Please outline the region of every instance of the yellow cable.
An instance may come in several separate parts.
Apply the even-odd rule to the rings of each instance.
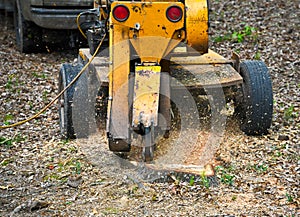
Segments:
[[[108,18],[108,14],[105,12],[103,8],[100,8],[100,21],[103,16],[103,19],[107,19]]]
[[[76,21],[77,25],[77,26],[80,32],[83,36],[86,40],[87,38],[87,37],[85,33],[83,31],[80,26],[79,21],[80,18],[82,13],[78,14]]]
[[[4,126],[0,126],[0,130],[14,127],[21,125],[30,121],[36,118],[40,115],[56,102],[57,99],[68,89],[73,85],[84,72],[91,63],[97,54],[106,36],[106,33],[101,40],[96,50],[93,55],[88,62],[81,70],[75,78],[59,93],[53,100],[37,113],[31,117],[22,121],[9,125]]]
[[[76,20],[77,26],[80,32],[83,36],[86,40],[87,38],[87,37],[85,33],[83,31],[81,27],[80,28],[79,20],[82,14],[86,13],[84,11],[83,13],[79,13],[77,16]],[[99,17],[101,21],[102,15],[104,19],[107,19],[108,16],[103,9],[104,8],[100,8],[100,17]]]

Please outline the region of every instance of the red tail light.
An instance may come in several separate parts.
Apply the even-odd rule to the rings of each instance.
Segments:
[[[122,5],[117,5],[119,6],[114,7],[113,11],[113,15],[116,20],[120,22],[123,22],[127,20],[129,16],[129,10],[126,6]]]
[[[180,21],[183,15],[183,12],[181,8],[177,6],[172,6],[168,8],[166,14],[167,18],[172,22],[176,22]]]

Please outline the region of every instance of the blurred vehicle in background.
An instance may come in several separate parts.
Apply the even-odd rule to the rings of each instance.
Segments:
[[[4,10],[6,12],[13,12],[14,8],[13,10],[13,1],[11,0],[0,0],[0,10]]]
[[[93,0],[0,0],[0,9],[4,9],[6,11],[14,11],[14,21],[16,33],[16,43],[20,51],[26,53],[34,52],[43,50],[46,44],[56,43],[61,41],[68,37],[69,46],[74,47],[80,40],[80,34],[77,28],[76,19],[78,14],[89,9],[93,8]]]

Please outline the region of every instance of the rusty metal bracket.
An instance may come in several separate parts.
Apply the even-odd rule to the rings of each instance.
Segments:
[[[235,70],[239,73],[240,73],[240,57],[236,52],[232,51],[232,55],[231,58],[233,61],[233,66]]]

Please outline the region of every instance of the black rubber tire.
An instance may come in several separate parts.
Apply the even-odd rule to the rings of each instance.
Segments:
[[[245,61],[240,64],[240,73],[243,78],[242,91],[243,97],[237,102],[236,111],[238,116],[240,120],[240,125],[241,129],[245,134],[250,135],[259,135],[266,134],[271,125],[272,121],[273,107],[273,100],[272,83],[271,78],[266,65],[261,61]]]
[[[42,39],[42,33],[41,28],[32,22],[28,21],[25,20],[22,13],[21,7],[20,0],[15,1],[14,12],[14,21],[16,36],[16,43],[18,48],[20,52],[24,53],[28,53],[37,52],[41,50],[42,44],[41,45]]]
[[[59,108],[60,128],[61,134],[63,138],[70,139],[74,139],[77,137],[76,136],[73,125],[72,110],[73,98],[76,86],[77,81],[75,84],[71,86],[68,90],[64,92],[59,101]],[[83,67],[82,63],[74,66],[70,64],[63,64],[61,67],[59,75],[59,92],[61,92],[76,76],[81,70]]]

